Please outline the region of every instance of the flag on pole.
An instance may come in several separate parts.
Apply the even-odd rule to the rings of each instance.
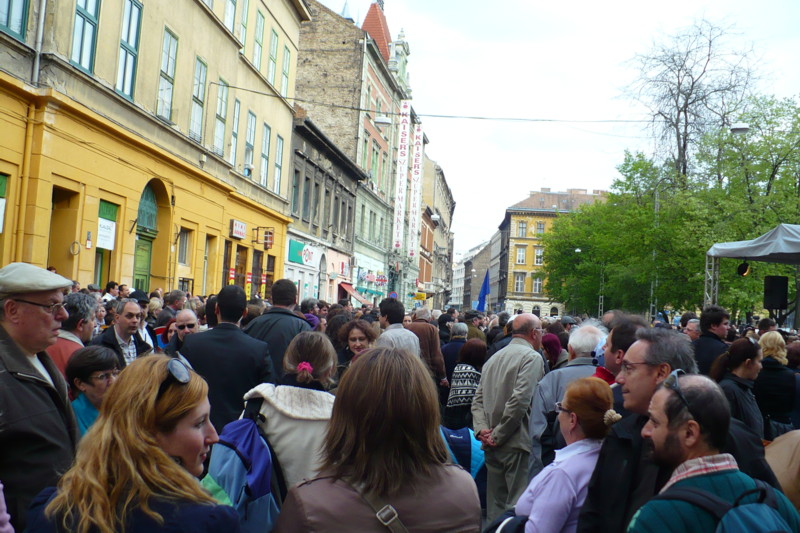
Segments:
[[[486,297],[490,294],[489,273],[487,269],[479,294],[477,310],[484,312],[486,305]]]

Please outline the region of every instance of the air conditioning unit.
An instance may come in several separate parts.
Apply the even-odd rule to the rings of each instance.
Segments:
[[[441,218],[442,217],[438,214],[434,214],[431,216],[431,220],[436,223],[440,222]]]

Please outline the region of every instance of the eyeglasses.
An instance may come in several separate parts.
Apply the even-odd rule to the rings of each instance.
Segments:
[[[96,375],[90,377],[90,379],[101,381],[108,381],[119,376],[120,370],[114,368],[114,370],[106,372]]]
[[[173,358],[168,361],[167,368],[168,374],[161,383],[156,396],[156,401],[158,401],[168,386],[172,383],[178,383],[182,385],[188,384],[190,380],[190,372],[188,366],[179,359]]]
[[[571,413],[573,412],[563,406],[562,402],[557,402],[556,401],[555,406],[556,411],[561,412],[567,413]]]
[[[196,323],[192,323],[190,324],[186,324],[176,325],[176,328],[180,330],[183,330],[187,328],[190,329],[194,329],[196,325]]]
[[[51,304],[44,304],[30,301],[22,299],[16,299],[16,298],[12,300],[23,303],[40,307],[46,310],[50,313],[54,315],[58,313],[61,310],[65,308],[65,304],[63,302],[59,302]]]
[[[647,362],[631,362],[624,359],[621,364],[621,371],[626,373],[630,373],[634,370],[637,365],[651,365]]]
[[[687,373],[681,369],[676,369],[670,373],[670,374],[663,382],[664,387],[675,392],[678,397],[685,406],[690,415],[694,418],[691,408],[679,385],[679,377]]]

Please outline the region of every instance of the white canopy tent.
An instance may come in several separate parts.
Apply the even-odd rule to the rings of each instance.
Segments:
[[[716,304],[718,295],[719,267],[719,257],[767,262],[800,265],[800,225],[794,224],[780,224],[768,232],[752,240],[718,243],[710,247],[706,254],[705,287],[704,301],[705,305]]]

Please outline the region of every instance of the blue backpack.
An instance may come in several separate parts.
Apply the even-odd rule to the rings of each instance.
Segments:
[[[790,533],[791,529],[784,518],[779,514],[777,500],[773,488],[758,480],[754,480],[757,488],[746,491],[739,496],[732,504],[707,491],[692,487],[672,487],[652,499],[657,500],[677,500],[686,502],[701,508],[715,517],[718,523],[716,533],[746,532],[750,533],[761,532],[777,533],[782,532]],[[745,498],[755,494],[759,495],[755,501],[742,502]]]
[[[285,495],[285,490],[279,466],[273,461],[274,455],[256,422],[260,414],[261,399],[249,400],[242,418],[225,425],[217,443],[212,450],[208,473],[201,483],[220,504],[232,506],[238,513],[242,533],[267,533],[272,530],[280,512],[279,505]]]
[[[486,508],[486,495],[487,473],[484,458],[484,453],[481,447],[481,443],[475,438],[472,430],[468,427],[454,430],[440,425],[440,430],[453,462],[459,465],[470,473],[476,484],[482,508]]]

